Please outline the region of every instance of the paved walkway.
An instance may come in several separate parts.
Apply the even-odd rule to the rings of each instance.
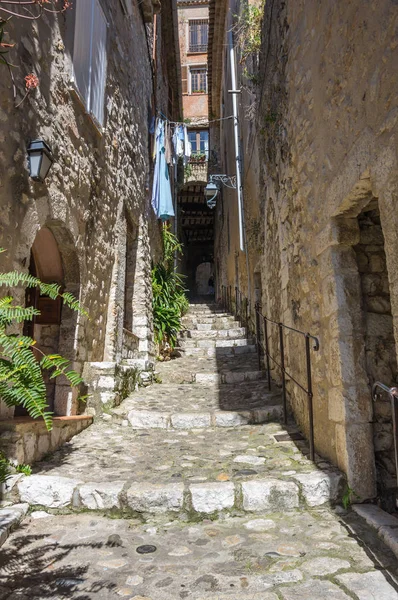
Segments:
[[[227,518],[214,522],[186,523],[155,518],[143,525],[134,520],[114,519],[88,514],[57,516],[34,512],[18,531],[12,535],[3,547],[0,557],[0,600],[60,599],[77,600],[116,600],[120,598],[143,600],[392,600],[398,599],[396,584],[397,560],[355,514],[337,515],[327,509],[310,511],[287,511],[262,517]]]
[[[0,558],[0,599],[67,598],[78,600],[128,598],[138,600],[323,600],[398,600],[396,583],[397,559],[360,516],[337,506],[346,485],[339,471],[318,456],[315,465],[308,460],[308,447],[293,425],[281,426],[281,398],[277,390],[269,393],[250,341],[232,317],[214,312],[214,308],[194,306],[185,320],[188,330],[183,334],[181,357],[158,365],[162,383],[138,391],[43,462],[37,464],[31,477],[17,476],[8,484],[9,500],[30,505],[31,515],[3,546]],[[239,345],[223,345],[223,334],[239,333]]]

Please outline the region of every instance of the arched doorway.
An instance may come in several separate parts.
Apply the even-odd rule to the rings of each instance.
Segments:
[[[214,251],[214,211],[208,207],[205,199],[204,192],[206,181],[188,181],[178,193],[178,228],[179,238],[182,242],[184,247],[184,254],[181,261],[181,271],[186,277],[186,286],[192,300],[196,295],[209,295],[209,287],[208,282],[212,274],[214,279],[213,255]],[[205,264],[211,264],[211,273],[208,267],[203,267],[198,271],[200,263]]]
[[[36,288],[29,288],[26,293],[25,306],[33,306],[40,311],[40,315],[35,316],[33,320],[25,324],[24,333],[35,339],[37,347],[46,354],[60,354],[72,362],[72,368],[76,369],[76,333],[78,314],[63,304],[61,298],[54,300],[43,294]],[[68,291],[78,297],[80,284],[79,277],[79,269],[77,255],[67,233],[61,227],[50,228],[44,227],[38,231],[32,247],[29,268],[29,273],[36,276],[45,283],[56,283],[61,287],[61,291]],[[71,389],[69,385],[60,378],[54,380],[49,378],[48,373],[44,372],[49,410],[60,416],[76,414],[78,410],[77,403],[78,391]],[[16,407],[14,416],[22,416],[26,414],[24,407]]]

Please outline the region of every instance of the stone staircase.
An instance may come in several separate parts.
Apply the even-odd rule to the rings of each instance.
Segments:
[[[260,369],[253,342],[233,318],[215,305],[192,305],[184,321],[185,328],[179,340],[180,357],[158,364],[159,383],[138,390],[120,405],[35,467],[33,476],[18,475],[8,482],[8,498],[46,509],[91,510],[137,516],[147,519],[161,513],[187,520],[219,517],[224,514],[240,515],[306,508],[337,502],[342,492],[343,480],[340,472],[318,456],[316,465],[309,461],[307,444],[293,425],[281,427],[282,411],[280,392],[268,392],[264,371]]]

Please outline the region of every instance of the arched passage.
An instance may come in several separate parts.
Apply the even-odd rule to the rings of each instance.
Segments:
[[[81,370],[76,356],[78,313],[65,306],[60,298],[54,300],[40,293],[39,289],[28,289],[26,295],[26,305],[35,307],[41,312],[32,321],[26,324],[24,332],[35,339],[40,350],[47,354],[60,354],[71,361],[73,369]],[[32,246],[29,267],[29,272],[45,283],[56,283],[61,286],[61,291],[67,291],[73,293],[78,299],[80,290],[80,278],[78,257],[71,237],[64,227],[47,225],[39,230]],[[77,401],[78,391],[70,388],[69,384],[61,378],[51,380],[45,372],[45,377],[49,409],[59,416],[76,414],[78,412]],[[23,408],[17,407],[15,411],[16,417],[25,414]]]
[[[186,277],[186,284],[190,298],[200,295],[208,294],[208,283],[210,275],[208,275],[204,285],[201,278],[198,288],[197,272],[198,266],[204,263],[213,263],[214,241],[214,211],[207,206],[204,194],[205,181],[190,181],[183,186],[178,195],[178,221],[179,237],[184,246],[184,254],[181,261],[181,271]]]

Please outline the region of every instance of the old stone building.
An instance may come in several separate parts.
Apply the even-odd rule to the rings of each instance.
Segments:
[[[207,56],[209,19],[208,0],[178,0],[178,17],[184,123],[186,124],[190,155],[184,167],[184,181],[179,190],[178,203],[178,230],[179,236],[184,245],[184,253],[181,263],[181,269],[187,278],[187,285],[192,296],[209,294],[208,282],[214,271],[213,256],[214,236],[213,232],[214,216],[205,203],[203,191],[208,179],[208,166],[212,159],[209,143],[208,76]]]
[[[244,246],[239,244],[239,218],[236,192],[224,189],[218,200],[215,248],[219,295],[222,285],[236,287],[249,299],[254,322],[254,302],[258,299],[267,318],[319,337],[320,351],[311,350],[312,364],[315,448],[346,472],[349,484],[361,498],[379,498],[388,505],[389,489],[396,487],[391,406],[387,394],[373,400],[370,386],[377,380],[390,387],[397,381],[396,355],[398,302],[397,275],[397,70],[397,6],[388,0],[376,3],[321,3],[309,1],[266,2],[262,22],[262,44],[259,53],[243,61],[233,14],[245,14],[238,2],[210,1],[209,76],[211,87],[209,110],[217,117],[229,116],[232,104],[230,68],[226,48],[231,28],[237,48],[239,102],[240,162],[242,177]],[[305,338],[286,329],[284,336],[286,369],[306,388]],[[235,174],[235,156],[231,146],[231,123],[226,122],[211,131],[211,144],[218,148],[224,173]],[[286,383],[291,410],[304,433],[309,436],[308,396],[288,377]],[[270,353],[280,361],[278,327],[269,324]],[[281,382],[281,371],[272,365],[274,377]]]
[[[84,375],[90,395],[85,412],[94,416],[117,403],[129,387],[137,366],[146,370],[154,357],[151,293],[151,263],[160,252],[160,227],[150,203],[153,164],[151,122],[160,111],[173,121],[181,117],[181,80],[177,33],[177,10],[174,0],[134,2],[130,0],[75,0],[72,9],[57,15],[46,13],[37,22],[15,17],[6,26],[7,40],[17,44],[8,57],[18,67],[11,70],[17,90],[13,99],[13,82],[4,64],[0,81],[0,137],[2,148],[0,159],[0,245],[8,251],[1,256],[1,271],[16,270],[36,274],[45,282],[56,282],[79,299],[90,315],[86,318],[47,298],[31,294],[26,301],[42,310],[29,331],[44,351],[61,354],[72,361],[73,367]],[[52,148],[54,163],[45,182],[32,181],[27,170],[27,147],[33,139],[41,139]],[[76,394],[60,379],[48,386],[49,406],[57,416],[68,416],[72,433],[74,417],[85,409],[76,403]],[[39,84],[18,107],[24,93],[24,76],[30,73],[38,76]],[[12,417],[13,411],[0,404],[2,419]],[[39,455],[49,448],[44,440]],[[25,455],[25,462],[34,457]]]

